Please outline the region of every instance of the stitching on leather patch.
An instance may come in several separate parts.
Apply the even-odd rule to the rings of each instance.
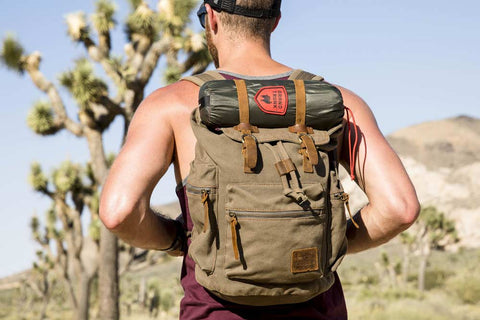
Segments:
[[[306,272],[317,271],[319,270],[318,255],[318,247],[312,248],[300,249],[292,251],[291,264],[291,271],[293,274]]]

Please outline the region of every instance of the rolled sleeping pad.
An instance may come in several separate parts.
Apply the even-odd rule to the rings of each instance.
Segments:
[[[250,124],[262,128],[281,128],[296,125],[296,101],[294,80],[245,80],[249,100]],[[231,127],[239,124],[239,109],[236,85],[233,80],[216,80],[207,82],[201,86],[199,94],[200,114],[201,120],[207,127],[214,128]],[[342,123],[344,112],[343,100],[340,91],[328,82],[318,81],[305,81],[306,103],[306,125],[315,129],[327,130]]]

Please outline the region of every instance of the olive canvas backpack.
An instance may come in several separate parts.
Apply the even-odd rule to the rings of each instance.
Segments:
[[[186,183],[188,205],[194,227],[191,233],[191,244],[187,253],[195,262],[195,276],[198,283],[221,298],[235,303],[258,306],[304,302],[327,290],[334,282],[334,272],[345,254],[347,248],[345,206],[348,196],[343,190],[339,180],[337,155],[338,139],[343,127],[344,106],[340,91],[322,78],[300,70],[295,70],[288,80],[225,80],[219,73],[212,71],[184,79],[200,85],[199,106],[191,115],[191,125],[197,140],[195,154]]]

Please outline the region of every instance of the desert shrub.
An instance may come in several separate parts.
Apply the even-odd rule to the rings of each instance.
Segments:
[[[406,306],[395,308],[388,308],[384,310],[375,310],[369,314],[362,319],[369,320],[386,320],[384,319],[393,320],[433,320],[431,319],[440,320],[451,320],[452,318],[446,315],[442,316],[432,310],[413,309]]]
[[[425,289],[428,290],[430,289],[442,287],[445,283],[449,274],[450,273],[445,270],[439,269],[436,269],[432,270],[427,270],[425,274]]]
[[[447,283],[447,287],[450,288],[449,292],[454,295],[458,298],[464,303],[469,304],[480,304],[480,276],[474,272],[469,272],[467,271],[457,275],[449,279]]]
[[[383,288],[378,286],[376,287],[363,287],[360,291],[358,297],[359,300],[373,300],[380,299],[384,301],[395,301],[403,299],[408,299],[423,300],[424,294],[415,289],[407,288]]]
[[[174,296],[173,292],[169,289],[165,289],[161,291],[160,305],[162,310],[168,312],[170,309],[174,304]]]

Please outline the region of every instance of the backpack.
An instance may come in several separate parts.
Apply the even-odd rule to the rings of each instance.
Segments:
[[[191,117],[191,125],[197,140],[195,154],[186,183],[187,201],[193,224],[188,255],[195,261],[195,275],[197,282],[219,298],[239,304],[261,306],[304,302],[329,289],[334,281],[334,272],[345,254],[347,248],[345,206],[348,196],[343,190],[339,180],[337,155],[338,137],[343,131],[344,106],[340,91],[318,76],[296,69],[288,80],[226,80],[217,72],[211,71],[184,79],[199,85],[199,107],[194,110]]]

